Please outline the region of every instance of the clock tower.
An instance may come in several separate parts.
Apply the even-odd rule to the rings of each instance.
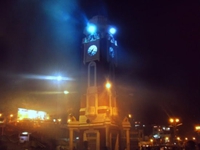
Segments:
[[[102,16],[94,16],[88,23],[84,31],[85,36],[82,41],[83,46],[82,51],[83,61],[81,69],[81,97],[79,115],[79,120],[73,119],[68,123],[69,135],[69,144],[70,150],[74,149],[73,148],[74,138],[74,132],[78,131],[79,135],[78,149],[83,150],[87,149],[94,150],[101,150],[106,148],[112,150],[119,150],[120,145],[120,141],[125,141],[127,150],[130,150],[130,139],[129,137],[130,123],[127,118],[121,120],[119,125],[118,109],[116,100],[115,77],[115,69],[117,66],[117,42],[114,37],[115,29],[111,26],[106,18]]]
[[[120,132],[119,127],[117,122],[118,112],[116,100],[115,83],[115,69],[117,65],[117,42],[114,37],[115,29],[111,26],[106,18],[102,16],[95,16],[89,21],[87,26],[84,31],[85,36],[82,41],[83,47],[82,51],[83,56],[83,60],[81,74],[82,82],[82,88],[81,92],[82,94],[80,107],[79,114],[79,123],[80,143],[84,148],[84,146],[88,147],[93,150],[99,150],[104,147],[108,147],[111,149],[119,150],[119,136]]]
[[[79,119],[80,123],[104,122],[106,119],[114,122],[114,118],[118,115],[117,112],[116,98],[115,89],[115,68],[117,65],[117,42],[114,38],[114,32],[110,32],[115,29],[108,25],[107,19],[101,16],[94,16],[89,22],[87,27],[86,27],[84,32],[85,36],[83,40],[83,58],[82,75],[82,79],[83,83],[81,104],[80,113]],[[110,87],[106,86],[106,84],[110,84]]]

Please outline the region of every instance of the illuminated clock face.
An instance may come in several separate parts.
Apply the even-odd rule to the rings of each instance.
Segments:
[[[96,45],[92,45],[88,48],[88,52],[87,50],[88,55],[93,56],[97,53],[98,49]]]
[[[115,53],[114,55],[114,51],[113,47],[109,47],[109,54],[113,59],[114,57]]]

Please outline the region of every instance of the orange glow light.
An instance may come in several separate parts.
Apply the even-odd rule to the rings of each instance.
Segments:
[[[111,88],[111,83],[107,82],[106,84],[106,88],[109,89]]]

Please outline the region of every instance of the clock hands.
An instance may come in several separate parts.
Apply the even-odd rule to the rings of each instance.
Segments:
[[[94,50],[94,49],[95,48],[91,49],[90,53],[92,56],[92,54]]]
[[[95,55],[97,52],[97,47],[95,45],[91,45],[88,49],[88,54],[91,56]]]

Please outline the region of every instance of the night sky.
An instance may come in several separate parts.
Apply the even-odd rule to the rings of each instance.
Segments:
[[[53,96],[31,96],[25,91],[51,91],[57,88],[52,81],[42,79],[38,77],[62,75],[74,79],[72,80],[66,80],[62,85],[62,89],[67,88],[74,93],[69,96],[71,99],[77,93],[79,76],[79,68],[82,61],[81,53],[82,49],[81,41],[83,37],[83,30],[88,20],[97,15],[102,15],[108,18],[111,24],[117,27],[116,39],[118,43],[119,56],[117,72],[118,85],[117,87],[120,106],[126,108],[122,113],[132,113],[135,120],[142,120],[150,124],[158,123],[163,124],[167,124],[169,116],[175,116],[180,117],[183,123],[192,125],[200,122],[200,32],[200,1],[192,1],[178,0],[174,1],[164,0],[147,1],[143,0],[138,1],[132,0],[121,1],[117,0],[83,0],[79,1],[73,0],[61,0],[57,1],[49,0],[8,0],[0,2],[0,98],[2,110],[6,108],[5,104],[22,100],[39,102],[47,104],[47,100],[42,101]],[[79,99],[75,100],[78,104]]]

